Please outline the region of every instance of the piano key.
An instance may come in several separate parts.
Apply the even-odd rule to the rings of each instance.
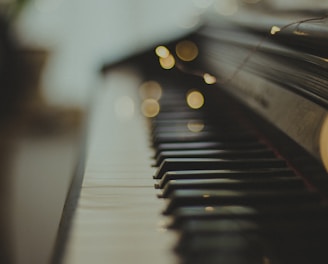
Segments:
[[[248,206],[236,205],[223,205],[221,206],[190,206],[177,208],[174,212],[174,217],[170,218],[171,221],[168,226],[170,228],[179,228],[183,227],[185,223],[191,220],[204,220],[227,219],[256,219],[259,213],[257,209],[253,207]]]
[[[240,141],[253,141],[257,139],[254,135],[247,133],[240,134],[240,133],[236,134],[228,133],[230,134],[224,133],[220,133],[212,131],[210,132],[197,132],[199,133],[191,132],[174,132],[162,133],[156,134],[152,141],[155,147],[160,144],[165,143],[185,142],[206,141],[224,141],[233,140],[237,142]]]
[[[226,141],[222,142],[214,141],[206,141],[188,142],[166,143],[159,144],[156,148],[155,152],[156,150],[155,158],[157,158],[160,152],[165,151],[191,150],[208,149],[208,150],[213,149],[265,149],[268,147],[263,144],[256,139],[255,141],[245,141],[241,142],[241,141],[236,142],[232,141]]]
[[[240,133],[242,132],[253,133],[237,123],[232,124],[230,120],[222,120],[216,119],[215,121],[211,118],[205,115],[201,118],[197,118],[197,116],[194,118],[179,118],[176,116],[173,118],[168,119],[158,118],[152,120],[151,125],[151,131],[153,134],[157,132],[166,131],[179,131],[183,130],[188,129],[187,131],[193,131],[189,129],[191,124],[198,125],[196,124],[202,125],[203,128],[209,128],[220,133],[224,132],[228,134],[229,133]]]
[[[317,225],[320,224],[326,223],[327,218],[317,220],[319,219],[313,218],[299,219],[298,220],[291,218],[268,218],[257,220],[259,219],[225,219],[197,220],[193,219],[185,222],[183,226],[179,229],[180,240],[184,239],[188,239],[193,236],[218,234],[241,233],[245,233],[252,232],[260,234],[268,239],[270,236],[270,240],[274,239],[278,244],[282,236],[287,237],[291,240],[310,239],[322,237],[327,235],[328,229],[327,225]]]
[[[207,170],[234,169],[236,170],[241,169],[246,170],[251,169],[272,168],[282,168],[286,167],[286,162],[282,159],[277,158],[259,159],[239,159],[231,160],[227,159],[193,158],[173,158],[169,159],[165,159],[160,166],[154,176],[155,179],[161,179],[166,172],[171,171],[196,170]]]
[[[268,206],[287,203],[285,204],[294,205],[303,202],[320,202],[321,198],[319,194],[320,193],[302,190],[298,191],[261,191],[263,190],[248,191],[215,190],[203,190],[200,189],[196,190],[176,190],[170,195],[167,206],[163,212],[165,214],[171,214],[178,208],[186,206],[207,206],[230,205],[241,205],[258,206],[264,204]]]
[[[169,121],[169,125],[163,125],[157,126],[152,129],[152,135],[167,133],[171,133],[175,132],[184,133],[190,132],[194,133],[205,132],[213,131],[213,127],[210,125],[203,122],[205,121],[189,120],[177,120],[177,124],[172,124],[172,121]],[[193,126],[196,129],[198,128],[195,126],[198,126],[199,130],[193,130],[192,131]]]
[[[252,180],[259,179],[266,178],[264,179],[279,177],[296,177],[295,173],[292,169],[285,167],[287,168],[273,168],[249,169],[237,170],[233,169],[229,170],[196,170],[188,171],[190,170],[182,171],[171,171],[165,172],[161,179],[155,184],[155,188],[163,188],[169,181],[174,180],[202,179],[247,179]]]
[[[221,219],[217,220],[209,220],[203,221],[195,220],[191,220],[185,223],[179,231],[180,235],[180,239],[187,239],[191,236],[202,234],[223,234],[221,235],[232,233],[260,232],[260,228],[259,224],[254,221],[242,219]]]
[[[189,131],[185,132],[181,132],[177,131],[178,132],[170,132],[156,133],[156,134],[153,138],[153,144],[156,145],[160,143],[173,142],[184,142],[195,141],[199,140],[200,141],[202,140],[207,141],[205,140],[211,141],[219,139],[218,135],[212,131],[207,131],[196,133]]]
[[[260,148],[262,149],[252,149],[232,150],[228,149],[220,150],[216,149],[210,150],[205,149],[199,150],[186,150],[166,151],[162,151],[158,156],[156,160],[155,166],[159,166],[163,161],[164,159],[173,158],[224,158],[228,159],[253,158],[273,158],[277,155],[269,149]]]
[[[173,110],[172,108],[170,112],[161,112],[156,116],[155,120],[162,120],[181,119],[201,119],[206,118],[204,112],[190,109],[187,109],[190,111],[178,112]]]
[[[259,205],[251,207],[249,206],[232,205],[220,206],[195,206],[181,207],[174,211],[174,218],[170,219],[173,221],[168,226],[172,228],[183,227],[185,223],[191,220],[201,220],[232,219],[241,219],[261,221],[262,222],[267,220],[272,221],[283,219],[292,219],[295,221],[302,219],[306,220],[310,218],[319,219],[328,219],[328,206],[324,204],[303,202],[303,203],[290,205],[291,204],[282,204],[266,206],[267,205]]]
[[[244,255],[230,254],[224,254],[221,252],[208,252],[205,254],[201,254],[189,256],[184,256],[184,257],[183,261],[179,264],[197,264],[201,263],[212,264],[262,264],[270,263],[275,264],[280,264],[282,263],[272,261],[271,257],[270,260],[265,256],[259,256],[261,255],[255,256]]]
[[[190,240],[195,240],[199,238],[203,238],[204,242],[208,237],[209,241],[215,237],[226,237],[228,238],[237,236],[257,236],[260,234],[261,228],[258,224],[252,221],[247,220],[231,219],[223,219],[225,220],[206,221],[202,221],[192,220],[187,222],[182,228],[179,232],[179,241],[178,250],[188,246]],[[219,245],[219,239],[216,250],[222,250],[222,246]]]
[[[210,125],[210,123],[207,118],[208,117],[204,117],[199,119],[198,118],[192,119],[189,118],[185,119],[181,118],[161,119],[154,119],[152,120],[150,125],[151,129],[150,129],[152,133],[156,131],[157,129],[173,127],[178,127],[182,126],[187,127],[188,123],[191,122],[198,122],[208,125]]]
[[[200,254],[205,255],[215,253],[225,256],[233,255],[246,256],[263,256],[263,247],[264,243],[258,234],[252,233],[239,233],[238,232],[231,234],[221,234],[203,235],[193,236],[188,239],[185,239],[178,244],[175,249],[177,253],[186,257]]]
[[[259,189],[262,190],[273,190],[277,189],[282,190],[297,190],[305,189],[304,183],[302,179],[297,177],[275,177],[275,178],[250,179],[241,179],[203,179],[181,180],[172,180],[167,183],[163,189],[162,194],[158,197],[164,198],[168,198],[173,191],[182,189],[186,189],[190,190],[195,189],[205,189],[209,190],[214,189],[237,190]]]

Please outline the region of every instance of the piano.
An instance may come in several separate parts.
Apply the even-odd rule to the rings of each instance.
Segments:
[[[159,43],[151,49],[115,64],[103,66],[101,82],[94,97],[88,121],[85,147],[80,159],[80,168],[75,174],[65,205],[51,262],[67,264],[100,263],[219,264],[306,264],[327,262],[328,212],[327,138],[328,134],[327,103],[327,22],[324,14],[310,14],[319,19],[292,23],[287,21],[301,21],[303,13],[284,14],[284,19],[266,14],[260,26],[253,20],[254,14],[250,13],[231,20],[212,17],[194,32],[170,43]]]

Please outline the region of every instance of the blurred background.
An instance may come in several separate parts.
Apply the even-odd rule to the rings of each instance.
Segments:
[[[187,21],[192,19],[191,14],[196,11],[196,7],[191,0],[172,1],[130,0],[96,0],[92,1],[78,0],[35,0],[28,4],[19,20],[16,29],[18,34],[23,42],[30,46],[41,47],[51,50],[52,55],[46,67],[44,83],[45,92],[48,98],[56,103],[79,104],[84,104],[93,79],[103,63],[114,62],[123,57],[149,47],[157,41],[163,41],[178,35],[187,28],[192,26],[197,21]]]
[[[184,34],[199,26],[205,13],[210,10],[221,15],[232,15],[244,8],[258,8],[263,10],[293,8],[301,9],[328,8],[327,0],[185,0],[54,0],[0,0],[1,34],[0,68],[1,72],[1,107],[0,130],[1,136],[0,171],[1,199],[0,206],[2,218],[0,222],[0,247],[0,263],[47,263],[50,258],[68,188],[75,169],[81,148],[81,131],[91,95],[96,91],[100,67],[105,63],[114,63],[130,55]]]
[[[165,1],[157,0],[95,0],[91,1],[83,0],[29,0],[18,20],[17,31],[22,41],[28,45],[46,48],[51,51],[52,56],[46,67],[44,84],[47,96],[52,100],[57,102],[78,103],[84,103],[88,94],[86,90],[90,89],[91,76],[95,74],[102,63],[116,61],[125,56],[146,48],[150,48],[155,43],[175,37],[191,29],[201,21],[201,16],[210,9],[221,14],[230,15],[238,12],[238,8],[247,5],[251,8],[256,8],[264,6],[268,8],[311,8],[327,7],[327,0],[217,0],[181,0],[177,1],[169,0]]]

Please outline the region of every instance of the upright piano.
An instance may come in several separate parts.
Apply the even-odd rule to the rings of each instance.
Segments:
[[[328,189],[328,78],[327,49],[328,37],[326,13],[321,12],[298,12],[278,14],[256,14],[248,12],[232,19],[224,19],[212,16],[194,32],[171,42],[159,43],[149,50],[112,65],[102,67],[102,80],[94,99],[89,120],[85,151],[82,156],[81,170],[75,175],[65,206],[52,262],[69,264],[100,263],[240,264],[300,264],[327,263],[328,211],[327,199]]]

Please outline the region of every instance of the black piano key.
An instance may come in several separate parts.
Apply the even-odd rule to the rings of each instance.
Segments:
[[[169,128],[169,130],[173,129],[176,127],[182,127],[180,126],[187,127],[189,122],[198,122],[204,124],[204,126],[209,126],[213,127],[212,124],[212,122],[205,118],[200,118],[191,119],[189,118],[185,119],[177,118],[173,118],[171,119],[158,119],[152,120],[151,125],[151,132],[154,133],[159,130],[166,128]]]
[[[202,111],[195,110],[191,109],[187,109],[187,111],[174,111],[174,109],[170,109],[172,110],[165,112],[166,111],[162,111],[154,118],[153,123],[156,124],[157,120],[177,120],[181,119],[183,120],[190,119],[188,120],[201,119],[207,119],[206,114]]]
[[[220,190],[175,190],[171,195],[166,208],[163,213],[166,214],[171,214],[180,207],[191,206],[207,206],[230,205],[243,205],[256,206],[265,205],[270,206],[285,203],[291,205],[304,202],[320,202],[321,198],[317,192],[304,190],[290,191],[263,191],[259,190],[251,191],[242,191]]]
[[[327,257],[324,250],[321,252],[317,252],[311,255],[311,254],[304,252],[299,252],[293,255],[292,252],[288,253],[283,257],[278,257],[275,253],[268,254],[264,253],[263,255],[258,254],[257,256],[242,255],[232,254],[222,254],[222,252],[207,252],[203,254],[199,254],[199,253],[187,256],[183,256],[183,261],[179,264],[197,264],[201,263],[208,264],[295,264],[293,263],[302,264],[326,263]]]
[[[246,170],[250,169],[271,168],[282,168],[286,167],[286,162],[282,159],[277,158],[243,159],[238,159],[234,160],[224,159],[188,158],[174,158],[170,159],[165,159],[160,166],[157,171],[154,177],[156,179],[161,179],[166,172],[171,171],[194,170],[211,170],[230,169],[234,169],[236,170],[241,169]]]
[[[221,158],[230,159],[253,158],[274,158],[275,154],[272,150],[268,149],[260,148],[262,149],[244,149],[240,150],[232,149],[234,150],[228,149],[221,150],[219,149],[215,149],[209,150],[205,149],[201,150],[186,150],[166,151],[162,151],[157,157],[155,165],[158,166],[162,163],[164,159],[173,158]]]
[[[208,252],[205,254],[197,254],[189,256],[184,256],[183,260],[182,260],[181,264],[201,264],[199,263],[206,264],[268,264],[283,264],[280,262],[275,262],[265,256],[259,256],[261,255],[254,256],[235,254],[224,254],[221,252]]]
[[[237,142],[240,141],[252,141],[257,140],[255,136],[249,133],[228,133],[230,134],[224,133],[220,133],[216,131],[200,132],[196,133],[192,132],[177,132],[159,133],[154,136],[152,142],[155,147],[160,144],[167,143],[184,142],[207,141],[229,141],[233,140]]]
[[[154,145],[157,145],[161,143],[174,142],[185,142],[202,141],[200,140],[209,141],[218,140],[220,139],[218,135],[215,132],[211,131],[204,131],[197,133],[189,132],[191,131],[183,132],[178,131],[176,132],[172,132],[156,133],[153,138],[153,141],[152,139]]]
[[[214,234],[226,234],[240,232],[238,233],[254,232],[259,233],[261,228],[258,223],[254,221],[242,219],[221,219],[217,220],[205,220],[207,221],[191,220],[184,224],[180,231],[180,236],[185,239],[191,236],[199,235]]]
[[[237,255],[246,257],[257,256],[263,256],[264,249],[263,246],[264,245],[263,241],[259,235],[255,233],[244,233],[234,232],[236,233],[224,234],[212,234],[193,236],[189,237],[189,239],[184,239],[178,243],[175,249],[178,254],[184,256],[188,258],[189,257],[198,255],[219,254],[222,256],[228,256]]]
[[[191,220],[205,220],[228,219],[257,219],[259,213],[257,209],[253,207],[248,206],[234,205],[225,205],[221,206],[193,206],[181,207],[177,208],[174,212],[174,217],[170,219],[172,220],[168,227],[173,228],[179,228],[183,227],[185,223]]]
[[[251,207],[249,206],[232,205],[220,206],[193,206],[181,207],[174,211],[174,217],[170,225],[171,228],[182,228],[189,220],[201,220],[205,221],[209,220],[226,219],[239,219],[254,220],[264,222],[268,220],[273,221],[284,219],[291,219],[296,222],[299,219],[328,219],[328,206],[320,203],[311,203],[310,201],[298,204],[280,204],[267,206],[265,205],[259,205]]]
[[[167,119],[153,120],[151,128],[151,133],[154,135],[158,133],[191,132],[196,133],[202,131],[211,131],[215,133],[224,134],[222,135],[232,134],[236,135],[241,134],[241,135],[246,133],[253,134],[253,132],[245,129],[240,126],[236,125],[232,125],[226,122],[219,122],[214,124],[212,120],[201,118],[203,119],[180,119],[177,118],[173,119]],[[200,128],[198,130],[192,128]]]
[[[207,238],[211,240],[215,237],[224,237],[228,238],[242,236],[257,236],[260,234],[261,228],[258,224],[252,221],[246,220],[232,219],[228,220],[224,219],[223,220],[207,221],[202,221],[192,220],[187,222],[182,228],[179,232],[179,243],[178,250],[184,249],[184,250],[188,248],[189,252],[189,244],[190,240],[196,240],[201,237],[205,242]],[[216,250],[222,250],[222,246],[218,239],[217,247],[210,245]],[[233,245],[229,245],[228,250],[233,249]],[[239,248],[240,244],[236,247]]]
[[[270,178],[283,177],[296,177],[295,173],[292,169],[285,167],[287,168],[265,168],[261,169],[227,170],[197,170],[187,171],[189,170],[183,171],[169,171],[165,173],[159,181],[155,184],[155,188],[163,188],[169,181],[174,180],[202,179],[245,179],[254,180],[258,179],[261,180],[262,178],[266,179]]]
[[[180,230],[184,225],[190,221],[194,220],[198,220],[202,221],[223,219],[232,220],[258,220],[259,216],[259,211],[254,207],[247,206],[243,205],[221,205],[219,206],[190,206],[180,207],[174,210],[174,215],[169,219],[172,220],[168,222],[167,227],[171,229],[176,229]]]
[[[159,144],[155,150],[156,151],[155,158],[157,158],[159,154],[163,151],[173,151],[186,150],[213,149],[234,149],[238,150],[247,149],[267,149],[267,146],[257,140],[252,140],[254,141],[238,141],[240,142],[228,141],[221,142],[215,141],[205,141],[189,142],[185,142],[167,143]]]
[[[258,179],[241,179],[204,179],[182,180],[171,180],[166,184],[160,197],[167,198],[173,191],[183,189],[195,190],[198,189],[205,189],[209,190],[214,189],[242,190],[256,189],[263,190],[273,190],[277,189],[282,190],[292,190],[299,189],[297,190],[305,189],[304,183],[302,179],[298,177],[274,177],[276,178]]]
[[[293,219],[289,218],[283,219],[274,219],[270,218],[262,219],[262,221],[258,221],[247,219],[227,219],[195,220],[193,219],[186,222],[184,224],[179,231],[180,235],[180,239],[188,239],[193,236],[204,235],[239,233],[255,232],[255,233],[260,234],[267,239],[271,240],[274,238],[276,243],[279,243],[279,239],[286,236],[290,241],[295,240],[294,244],[299,243],[296,241],[304,240],[317,239],[327,235],[328,227],[326,224],[327,218],[321,219],[317,219],[313,218],[299,219]]]
[[[166,102],[161,101],[160,102],[162,106],[161,111],[157,116],[152,119],[152,122],[156,125],[162,120],[193,119],[209,120],[216,125],[220,125],[224,124],[228,127],[243,127],[240,122],[236,122],[235,115],[227,112],[223,113],[217,112],[208,112],[206,108],[200,109],[192,109],[189,107],[181,106],[181,101],[179,105],[179,100],[174,104],[170,103],[165,105]]]
[[[200,131],[196,131],[198,132],[192,130],[192,125],[194,124],[195,129],[197,124],[196,121],[194,121],[188,120],[190,121],[178,122],[173,125],[174,124],[166,125],[161,125],[154,128],[153,127],[152,134],[155,136],[157,134],[176,133],[174,132],[184,133],[188,133],[193,132],[191,133],[208,132],[213,131],[213,127],[212,127],[208,124],[199,121],[199,128],[201,125],[201,127]]]

